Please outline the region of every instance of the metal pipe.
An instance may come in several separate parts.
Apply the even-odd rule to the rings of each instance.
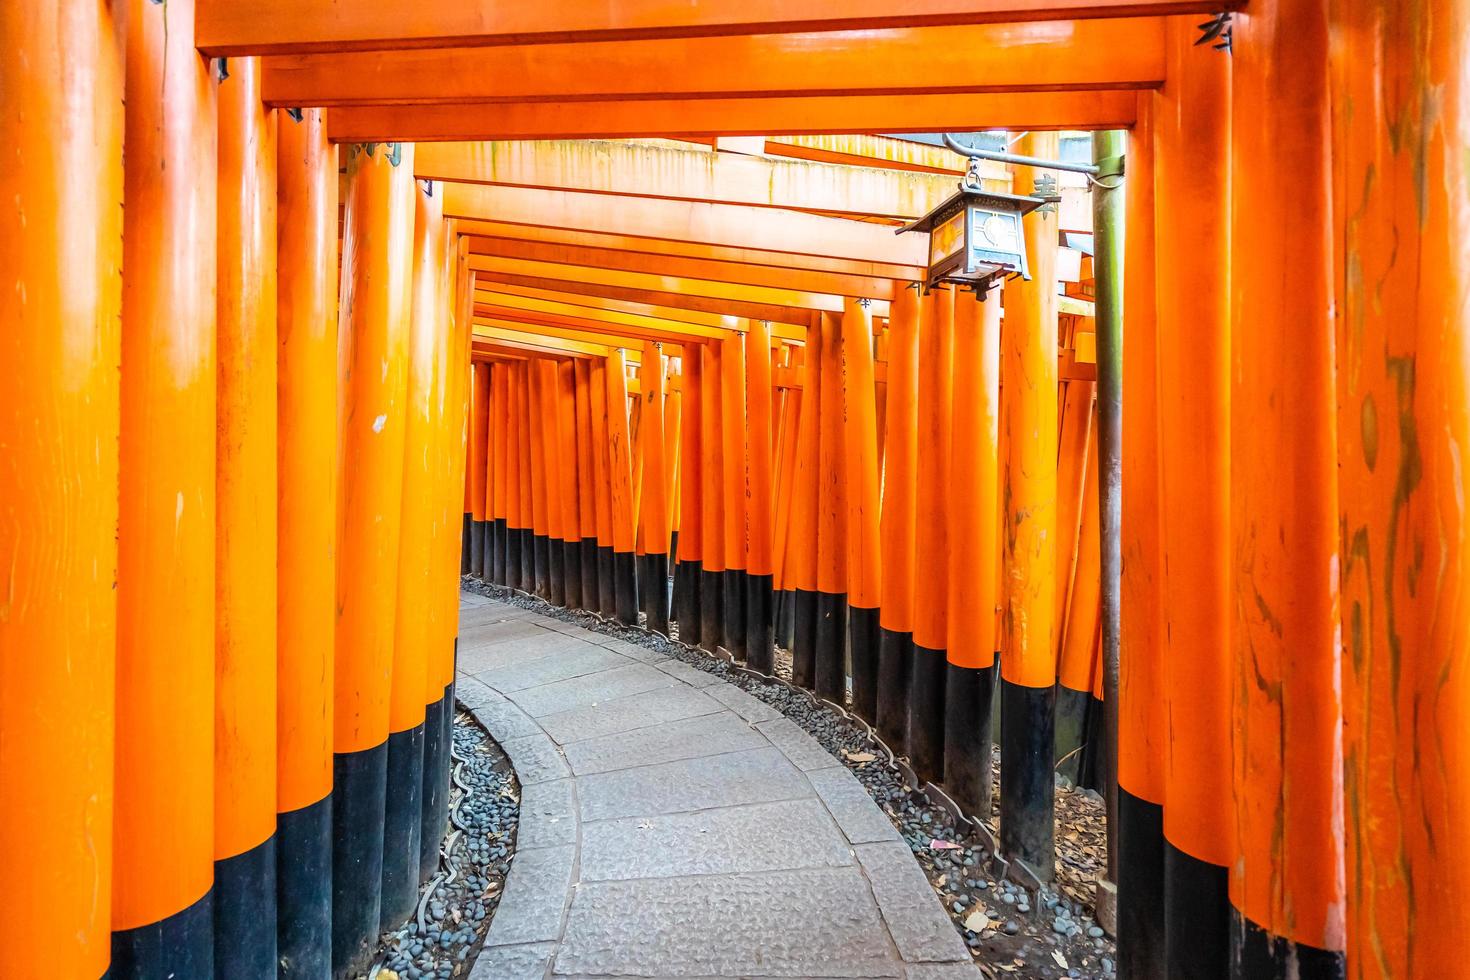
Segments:
[[[966,147],[949,134],[941,134],[946,146],[956,153],[968,157],[1044,169],[1082,173],[1095,176],[1101,172],[1096,164],[1064,162],[1017,154]]]

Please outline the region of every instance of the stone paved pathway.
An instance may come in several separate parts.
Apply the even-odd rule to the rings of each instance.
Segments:
[[[852,774],[795,724],[732,685],[651,650],[476,595],[461,594],[458,696],[510,755],[523,787],[516,859],[471,980],[538,978],[890,978],[896,980],[974,980],[980,975],[907,846]]]

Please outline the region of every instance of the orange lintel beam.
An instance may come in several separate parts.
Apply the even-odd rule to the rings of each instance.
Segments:
[[[1153,88],[1164,80],[1163,19],[1154,17],[1124,19],[895,28],[888,30],[629,41],[606,44],[542,44],[486,49],[459,48],[292,55],[266,59],[264,98],[271,106],[610,101],[631,98],[721,98],[804,95],[921,94]]]
[[[427,5],[406,0],[345,0],[309,3],[298,0],[200,0],[194,23],[199,50],[213,56],[514,44],[724,36],[812,31],[868,31],[886,28],[1178,14],[1210,13],[1243,6],[1242,0],[926,0],[896,6],[888,0],[853,0],[835,5],[826,0],[706,0],[698,4],[574,2],[550,4],[506,4],[485,0]]]
[[[470,237],[470,256],[485,255],[676,277],[843,296],[891,301],[901,286],[893,279],[795,269],[787,269],[700,258],[649,255],[610,249],[496,238]]]
[[[566,290],[566,283],[549,283],[553,288],[520,285],[513,283],[484,283],[475,291],[478,301],[501,305],[523,305],[513,298],[541,300],[579,309],[575,315],[603,317],[603,312],[616,312],[664,322],[658,325],[674,328],[689,325],[739,332],[743,331],[739,320],[732,314],[661,305],[651,302],[634,301],[600,296],[594,293],[579,293]],[[803,327],[784,323],[772,323],[772,336],[784,340],[804,340],[806,331]]]
[[[470,238],[470,244],[481,242],[498,247],[501,243],[542,244],[574,247],[649,256],[687,258],[734,263],[780,270],[802,270],[898,281],[902,284],[924,280],[926,271],[923,266],[866,261],[719,245],[705,242],[687,242],[619,234],[546,227],[484,220],[463,219],[457,222],[459,231]],[[639,236],[647,233],[639,228]]]
[[[581,265],[573,265],[497,256],[471,255],[470,268],[478,273],[481,280],[518,281],[537,279],[669,294],[679,297],[681,302],[667,304],[677,306],[690,299],[717,300],[718,311],[727,310],[731,302],[766,305],[773,309],[810,310],[840,312],[844,302],[841,297],[822,293],[681,277],[651,273],[619,270]],[[886,316],[888,309],[887,301],[877,301],[873,315]],[[796,311],[794,322],[805,322],[806,316]],[[778,316],[767,316],[760,319],[783,319]]]
[[[476,346],[495,347],[563,357],[605,356],[610,348],[605,345],[584,344],[527,332],[509,330],[476,323],[473,336]]]
[[[623,329],[593,320],[577,322],[562,322],[561,318],[546,317],[535,314],[524,314],[519,311],[477,304],[474,308],[474,315],[479,321],[518,330],[528,330],[553,336],[612,346],[635,347],[650,339],[676,346],[689,340],[669,332],[638,328]]]
[[[551,189],[567,189],[612,194],[899,218],[921,217],[955,192],[952,176],[883,169],[870,160],[866,166],[801,161],[725,152],[713,153],[675,144],[625,141],[552,140],[548,141],[482,141],[433,143],[415,154],[416,175],[423,179]]]
[[[724,330],[681,322],[539,300],[522,296],[481,290],[476,293],[475,312],[504,319],[613,334],[627,334],[646,339],[666,339],[680,344],[686,339],[723,336]]]
[[[1131,128],[1136,118],[1136,93],[1128,90],[997,93],[985,92],[926,94],[703,99],[635,99],[601,102],[593,113],[581,102],[484,102],[450,105],[373,105],[340,107],[328,116],[330,138],[335,142],[402,141],[426,142],[479,140],[581,139],[656,136],[693,138],[727,134],[860,134],[875,131],[898,132]],[[798,147],[785,146],[780,155],[807,157]]]
[[[927,239],[922,235],[896,236],[888,225],[785,211],[744,206],[609,196],[591,193],[445,183],[445,216],[707,244],[835,257],[921,267],[927,263]]]
[[[520,321],[512,318],[504,318],[483,312],[480,307],[476,307],[474,314],[476,324],[510,331],[554,338],[603,347],[619,347],[630,349],[641,347],[643,343],[651,338],[624,333],[583,330],[559,325]]]
[[[805,311],[797,307],[691,296],[676,292],[663,292],[633,287],[569,281],[482,271],[476,274],[480,282],[502,283],[643,304],[659,305],[721,315],[725,314],[780,322],[794,325],[804,319]]]

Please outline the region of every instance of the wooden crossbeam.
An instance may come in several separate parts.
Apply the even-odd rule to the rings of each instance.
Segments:
[[[269,105],[318,105],[608,101],[635,98],[727,98],[1125,89],[1158,87],[1164,76],[1163,19],[1146,17],[1115,20],[1058,21],[952,27],[901,28],[877,31],[629,41],[595,45],[569,44],[294,55],[264,59],[263,96]]]
[[[476,301],[538,312],[602,319],[615,323],[632,323],[685,332],[692,336],[715,338],[744,329],[738,316],[608,298],[594,295],[565,292],[501,283],[478,283],[476,289]],[[806,332],[804,323],[799,325],[772,322],[771,335],[784,340],[804,340]]]

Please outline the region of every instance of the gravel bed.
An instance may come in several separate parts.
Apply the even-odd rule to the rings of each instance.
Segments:
[[[499,901],[513,857],[519,813],[520,788],[510,763],[498,745],[468,712],[457,711],[453,726],[453,773],[450,797],[450,830],[441,846],[439,871],[421,891],[417,914],[403,928],[383,936],[378,960],[366,976],[369,980],[444,980],[468,975]]]
[[[1034,893],[992,873],[989,849],[967,826],[958,826],[949,810],[912,786],[865,727],[793,687],[736,669],[729,661],[677,642],[677,624],[672,640],[640,627],[623,626],[582,610],[569,610],[521,592],[465,577],[464,590],[654,649],[738,686],[800,725],[854,773],[910,846],[983,973],[988,976],[1058,980],[1062,978],[1110,978],[1116,975],[1116,945],[1094,920],[1093,885],[1105,862],[1105,825],[1101,798],[1090,790],[1077,790],[1059,776],[1056,794],[1057,882]],[[995,795],[988,826],[993,836],[998,832],[999,749],[993,755]],[[789,677],[790,656],[777,648],[775,673]]]

